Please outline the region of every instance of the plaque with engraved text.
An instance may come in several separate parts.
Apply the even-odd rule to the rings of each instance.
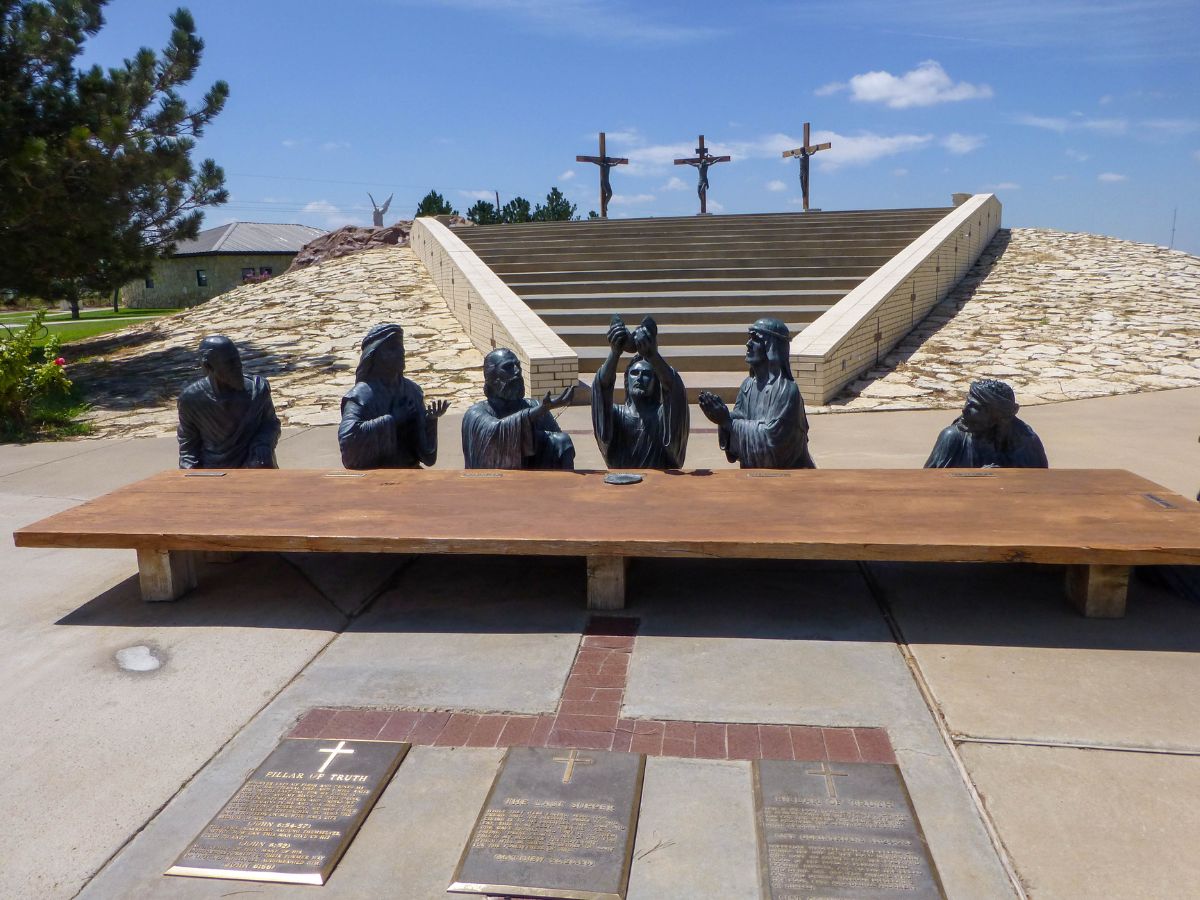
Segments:
[[[833,900],[840,897],[861,900],[944,900],[945,895],[898,766],[886,764],[761,760],[753,763],[760,880],[763,897],[773,900]]]
[[[644,755],[592,750],[515,747],[509,750],[481,811],[448,891],[462,893],[565,900],[621,900],[625,897],[638,816],[645,763]]]
[[[166,874],[187,876],[322,885],[326,880],[412,745],[385,741],[286,738],[275,749],[193,841]]]

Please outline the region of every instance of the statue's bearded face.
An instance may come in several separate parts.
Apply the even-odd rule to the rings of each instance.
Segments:
[[[505,355],[491,365],[486,373],[485,394],[490,398],[497,398],[512,402],[521,401],[525,396],[525,387],[521,365],[518,358],[511,353]]]
[[[768,344],[769,338],[761,331],[751,327],[746,345],[746,362],[752,366],[766,362],[768,358]]]
[[[403,338],[397,334],[389,338],[374,351],[371,356],[371,372],[373,376],[385,380],[400,376],[405,370],[405,354]]]
[[[204,360],[204,369],[217,384],[227,389],[240,390],[244,388],[244,379],[240,357],[236,349],[229,347],[217,347],[208,351]]]
[[[985,432],[994,426],[997,417],[994,410],[987,404],[969,396],[962,410],[962,421],[967,431],[976,434]]]
[[[631,398],[638,399],[652,397],[655,389],[656,379],[652,366],[648,362],[638,361],[631,365],[627,371],[627,390]]]

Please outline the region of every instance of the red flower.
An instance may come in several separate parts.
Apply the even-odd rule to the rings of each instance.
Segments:
[[[57,366],[65,366],[66,362],[65,358],[60,357],[55,359],[53,364]]]

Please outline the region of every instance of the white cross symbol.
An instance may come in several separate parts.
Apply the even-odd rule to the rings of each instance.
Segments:
[[[318,750],[318,752],[331,754],[318,769],[318,773],[324,773],[326,769],[338,754],[352,754],[356,751],[352,749],[343,749],[346,742],[343,740],[334,748],[323,748]]]

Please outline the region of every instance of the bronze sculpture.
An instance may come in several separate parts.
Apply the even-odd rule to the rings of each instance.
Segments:
[[[360,361],[356,371],[355,385],[342,399],[338,438],[343,465],[349,469],[392,468],[416,468],[435,465],[437,456],[437,421],[449,407],[448,401],[434,401],[426,405],[421,388],[403,376],[405,365],[402,327],[395,324],[381,324],[372,327],[362,341]]]
[[[570,436],[562,432],[550,411],[570,404],[574,391],[573,385],[554,397],[549,390],[541,400],[527,399],[520,361],[511,350],[503,348],[492,351],[484,359],[484,385],[485,399],[474,404],[463,417],[462,436],[465,469],[573,469],[575,452]]]
[[[714,394],[703,390],[698,397],[699,408],[709,420],[718,426],[718,442],[730,462],[739,462],[742,468],[815,468],[808,446],[808,425],[802,397],[791,373],[789,356],[790,334],[785,324],[778,319],[763,317],[750,326],[745,355],[751,374],[741,383],[732,413],[724,402]]]
[[[1012,388],[1004,382],[992,379],[983,379],[972,383],[961,415],[941,432],[924,468],[1048,468],[1048,460],[1040,439],[1028,425],[1016,416],[1019,407]]]
[[[670,469],[683,467],[685,459],[689,428],[686,392],[678,373],[661,357],[657,345],[657,325],[648,315],[631,335],[621,317],[613,316],[607,334],[610,352],[597,371],[592,387],[592,417],[594,433],[607,465],[612,468]],[[625,373],[625,402],[619,405],[613,402],[617,363],[623,351],[636,352]]]
[[[278,468],[275,452],[281,429],[271,398],[269,384],[262,376],[244,376],[238,347],[227,336],[213,335],[203,339],[199,346],[204,376],[185,387],[177,399],[178,421],[179,468],[183,469],[202,468]]]

